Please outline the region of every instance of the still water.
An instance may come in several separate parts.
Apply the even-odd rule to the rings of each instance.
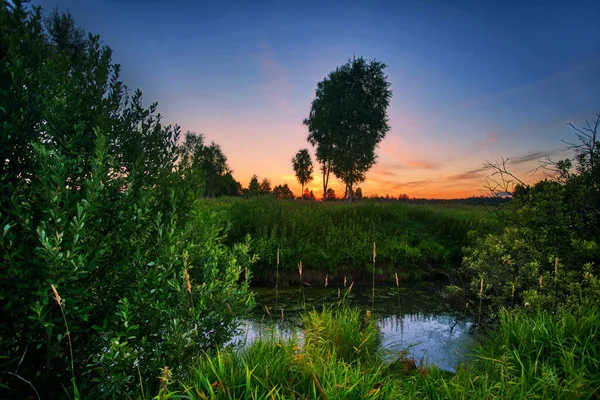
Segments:
[[[442,291],[444,284],[435,282],[422,282],[414,284],[403,284],[400,288],[387,286],[376,287],[374,301],[372,297],[372,290],[370,286],[354,286],[348,294],[348,288],[331,286],[327,287],[280,288],[276,293],[274,288],[254,288],[256,305],[252,316],[241,324],[242,333],[237,337],[237,341],[250,342],[261,335],[277,335],[285,337],[294,334],[302,338],[301,313],[338,303],[341,297],[348,304],[364,310],[371,310],[377,319],[382,335],[382,349],[387,359],[393,359],[401,352],[405,350],[415,359],[453,372],[456,366],[468,358],[469,346],[472,342],[471,332],[472,322],[464,318],[459,311],[453,309],[443,298]]]

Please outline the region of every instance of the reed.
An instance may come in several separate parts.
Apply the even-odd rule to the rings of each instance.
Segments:
[[[70,331],[66,318],[64,311],[63,305],[63,301],[57,290],[53,284],[50,285],[54,296],[54,298],[60,309],[66,329],[66,333],[68,340],[70,354],[71,368],[71,373],[72,377],[71,377],[73,388],[75,398],[78,399],[79,397],[78,389],[76,385],[74,364],[73,349]]]
[[[276,304],[278,304],[278,289],[279,275],[280,255],[280,250],[281,249],[277,248],[276,261],[276,281],[275,290]]]
[[[376,248],[376,244],[374,241],[373,246],[373,256],[372,277],[372,307],[373,311],[375,309],[374,305],[375,301],[375,278],[376,258],[377,252]]]
[[[399,311],[399,312],[401,316],[401,301],[400,292],[399,277],[397,272],[394,273],[395,277],[395,281],[397,289],[397,295]]]
[[[479,305],[478,320],[478,324],[477,328],[478,330],[481,325],[482,305],[483,294],[484,290],[484,280],[482,277],[480,281],[479,300]]]

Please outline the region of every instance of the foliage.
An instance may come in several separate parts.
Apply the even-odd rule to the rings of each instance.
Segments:
[[[257,196],[260,194],[260,186],[257,175],[253,175],[250,181],[247,189],[248,195],[248,196],[252,197]]]
[[[272,193],[271,184],[270,180],[268,178],[264,178],[260,184],[259,190],[259,194],[262,195],[267,195]]]
[[[323,314],[313,313],[306,319],[306,331],[310,338],[302,347],[297,339],[281,340],[274,336],[258,339],[246,347],[229,349],[214,356],[207,355],[196,367],[192,378],[183,382],[184,391],[193,399],[231,399],[252,398],[256,399],[321,398],[350,399],[391,398],[394,393],[394,387],[382,387],[382,382],[380,362],[376,350],[376,344],[369,339],[379,335],[378,326],[371,320],[364,325],[360,313],[346,309],[330,310]],[[342,333],[353,342],[347,344],[338,336]],[[366,334],[367,340],[359,341]],[[358,349],[352,349],[351,343]]]
[[[283,185],[276,185],[273,189],[273,195],[274,195],[276,199],[290,200],[294,200],[294,195],[287,183]]]
[[[185,379],[181,384],[182,391],[193,399],[233,399],[252,398],[256,399],[361,398],[395,399],[399,398],[440,399],[593,398],[600,388],[599,341],[595,340],[600,328],[600,315],[597,308],[583,308],[570,312],[562,310],[555,314],[539,311],[532,315],[503,311],[500,316],[498,329],[487,333],[473,349],[473,359],[458,367],[455,374],[429,366],[421,365],[401,354],[390,363],[384,363],[377,357],[349,362],[339,357],[337,347],[341,342],[325,340],[333,334],[325,330],[315,331],[318,341],[332,347],[301,346],[295,338],[283,340],[272,337],[260,338],[246,347],[231,349],[213,356],[207,356],[197,364],[192,377]],[[337,314],[337,325],[348,321],[343,314]],[[343,328],[358,331],[358,324]]]
[[[327,272],[331,275],[351,272],[356,280],[371,270],[373,241],[377,243],[377,275],[394,281],[394,271],[403,279],[421,279],[449,273],[461,263],[462,247],[469,243],[468,232],[472,230],[483,232],[493,231],[498,225],[485,208],[471,206],[417,205],[374,202],[366,199],[357,204],[343,204],[336,202],[283,202],[268,198],[239,199],[222,198],[215,200],[204,200],[199,203],[207,212],[217,211],[232,225],[227,238],[228,243],[240,242],[247,233],[253,237],[253,249],[260,258],[254,269],[255,280],[268,279],[275,274],[278,248],[280,252],[280,271],[297,280],[297,262],[302,261],[307,271]]]
[[[301,185],[301,192],[304,199],[308,198],[304,196],[304,186],[309,183],[313,180],[312,171],[313,173],[313,167],[312,163],[308,149],[300,149],[292,160],[292,165],[296,175],[298,181]]]
[[[233,332],[233,321],[248,308],[247,280],[237,283],[254,260],[249,253],[249,238],[229,247],[224,244],[226,232],[218,214],[196,207],[204,183],[191,165],[177,164],[179,127],[162,126],[155,104],[143,107],[141,92],[135,91],[131,97],[119,77],[120,66],[111,63],[111,50],[100,46],[100,37],[83,34],[68,14],[51,13],[44,29],[40,8],[26,9],[20,1],[0,3],[0,159],[0,226],[0,269],[3,275],[0,284],[0,356],[0,395],[26,399],[36,391],[54,399],[68,388],[69,396],[124,397],[138,389],[153,391],[158,387],[157,372],[167,364],[175,376],[204,350],[226,342]]]
[[[600,259],[600,230],[598,166],[595,161],[598,156],[598,141],[596,134],[600,119],[600,115],[595,124],[589,126],[589,136],[579,135],[580,144],[574,147],[575,153],[574,161],[566,160],[553,164],[558,175],[553,179],[545,179],[533,185],[517,185],[513,198],[500,214],[505,226],[502,232],[475,238],[474,244],[467,248],[461,273],[468,283],[466,293],[472,304],[481,304],[482,308],[471,308],[489,318],[497,318],[499,309],[529,306],[533,308],[554,309],[566,304],[576,307],[592,298],[597,298],[600,294],[598,282],[598,263]]]
[[[203,186],[202,196],[213,197],[224,195],[234,196],[239,194],[240,190],[240,184],[234,180],[231,174],[231,170],[227,164],[227,158],[223,153],[219,145],[213,141],[210,145],[204,145],[204,136],[201,134],[198,135],[192,132],[186,132],[184,143],[179,147],[177,152],[180,160],[179,166],[184,169],[190,171],[196,176],[195,183]]]
[[[303,121],[309,130],[308,142],[317,147],[316,154],[324,175],[324,198],[327,192],[325,175],[332,171],[336,177],[344,182],[349,194],[348,199],[352,202],[353,185],[364,181],[366,172],[374,165],[376,158],[375,149],[390,128],[388,124],[387,111],[392,94],[389,83],[383,71],[387,66],[383,63],[355,57],[330,73],[325,79],[317,84],[316,95],[312,103],[309,117]]]
[[[362,190],[360,187],[355,190],[354,198],[357,200],[361,200],[363,197]]]
[[[328,188],[326,192],[324,200],[333,201],[337,200],[337,197],[334,189],[330,188]]]
[[[346,362],[351,362],[355,360],[368,361],[375,357],[380,343],[380,332],[375,320],[372,316],[370,310],[363,313],[356,309],[351,309],[343,305],[338,308],[326,308],[319,312],[314,310],[303,316],[304,341],[305,351],[317,351],[325,357],[335,355]]]

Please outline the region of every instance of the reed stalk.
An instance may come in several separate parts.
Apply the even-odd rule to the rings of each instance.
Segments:
[[[479,309],[478,324],[477,328],[478,330],[481,325],[481,321],[482,307],[482,302],[484,286],[484,280],[485,279],[481,278],[480,285],[479,298],[480,296]]]
[[[280,250],[281,249],[277,248],[276,265],[276,284],[275,288],[276,302],[276,306],[278,303],[278,288],[279,274],[280,254]]]
[[[74,366],[73,348],[71,339],[70,332],[64,311],[62,299],[59,294],[57,290],[53,284],[51,284],[51,288],[55,299],[60,308],[63,319],[65,326],[68,339],[70,353],[71,365],[72,382],[75,396],[75,398],[78,398],[78,392],[75,381]]]
[[[397,294],[399,310],[399,314],[401,314],[401,305],[400,296],[399,279],[398,274],[399,273],[395,272],[395,279],[397,290]]]
[[[374,310],[375,290],[375,277],[376,257],[376,244],[374,241],[373,246],[373,259],[372,278],[372,309]]]

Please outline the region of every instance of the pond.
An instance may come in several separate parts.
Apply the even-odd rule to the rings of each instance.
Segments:
[[[423,282],[411,284],[402,284],[399,289],[395,286],[376,286],[374,302],[372,296],[372,288],[368,286],[354,286],[348,294],[348,287],[294,287],[278,288],[277,295],[274,288],[257,287],[252,289],[255,293],[256,305],[252,316],[241,324],[242,331],[235,341],[250,342],[260,335],[276,333],[276,335],[288,336],[294,333],[301,337],[301,313],[339,303],[338,294],[348,304],[364,310],[372,310],[382,333],[382,345],[386,359],[393,359],[405,349],[416,360],[437,366],[443,370],[454,371],[456,366],[468,358],[468,349],[473,340],[471,334],[473,323],[451,307],[442,295],[444,283],[436,282]]]

